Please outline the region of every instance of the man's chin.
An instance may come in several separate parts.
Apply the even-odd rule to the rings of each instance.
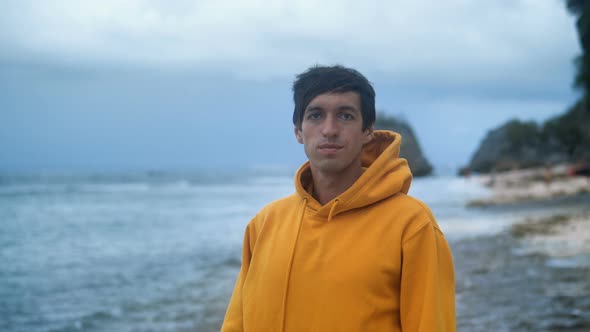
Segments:
[[[342,161],[335,159],[323,159],[325,160],[315,161],[310,161],[311,165],[312,165],[312,169],[316,169],[324,173],[339,173],[343,171],[346,167]]]

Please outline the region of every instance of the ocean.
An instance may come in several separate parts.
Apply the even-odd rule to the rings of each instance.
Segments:
[[[267,174],[255,171],[238,173],[162,173],[13,176],[0,176],[0,331],[15,332],[104,331],[218,331],[239,269],[243,234],[246,224],[265,204],[293,192],[293,180],[290,174]],[[490,195],[475,179],[442,176],[414,179],[410,193],[430,205],[449,241],[454,241],[500,232],[525,214],[520,210],[490,209],[468,209],[466,201]]]

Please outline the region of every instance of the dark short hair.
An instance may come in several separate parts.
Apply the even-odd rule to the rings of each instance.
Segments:
[[[356,92],[360,96],[363,130],[369,128],[374,124],[376,116],[375,105],[375,92],[371,84],[361,73],[354,69],[338,65],[332,66],[318,66],[311,67],[301,74],[297,75],[292,87],[294,103],[293,122],[296,127],[300,129],[302,123],[305,110],[309,103],[317,96],[326,93],[337,93]]]

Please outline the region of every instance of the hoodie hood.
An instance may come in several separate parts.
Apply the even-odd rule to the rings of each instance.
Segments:
[[[312,187],[312,178],[309,160],[303,164],[296,173],[295,180],[296,191],[299,196],[307,201],[307,207],[315,212],[317,216],[331,218],[340,213],[370,205],[400,193],[407,194],[410,187],[412,176],[406,160],[399,157],[401,142],[401,135],[391,131],[375,130],[371,141],[363,146],[361,161],[364,172],[349,189],[323,206],[306,190]]]

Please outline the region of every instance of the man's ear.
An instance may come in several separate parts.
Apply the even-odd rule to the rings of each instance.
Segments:
[[[366,144],[370,142],[373,138],[374,127],[372,125],[371,127],[364,129],[363,138],[363,144]]]
[[[301,131],[295,124],[294,128],[294,132],[297,140],[300,144],[303,144],[303,140],[301,135]]]

